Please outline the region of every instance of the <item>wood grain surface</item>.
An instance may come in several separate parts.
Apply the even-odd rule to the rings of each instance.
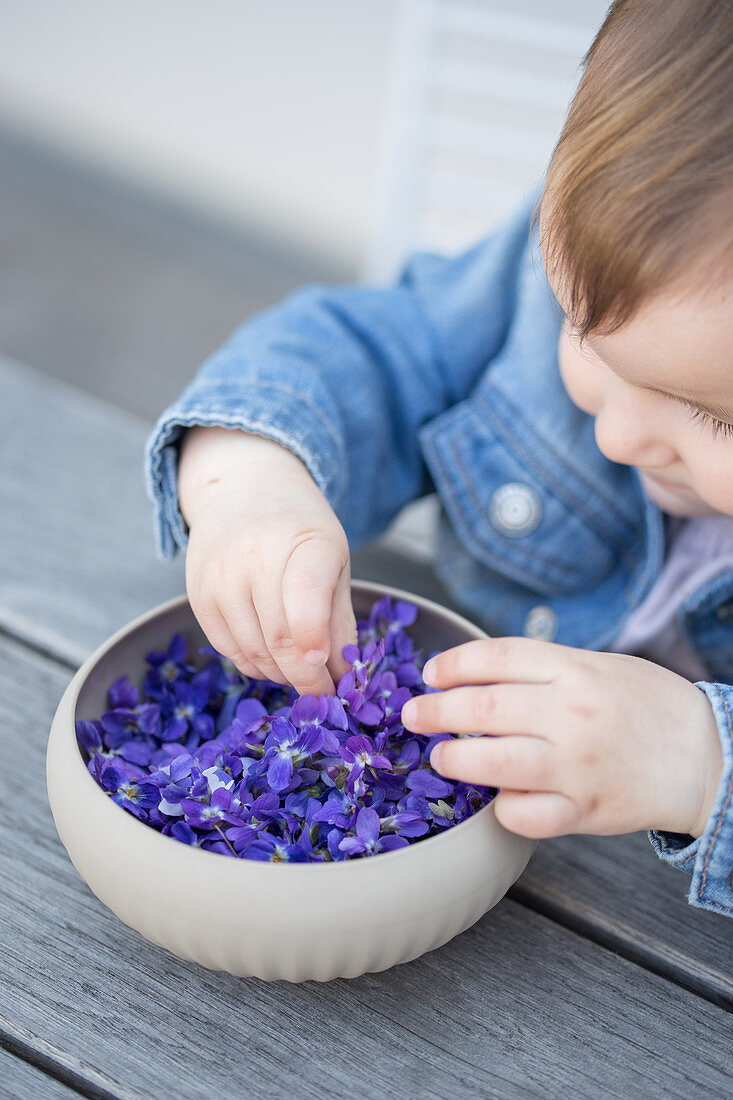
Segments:
[[[5,1050],[0,1047],[0,1100],[19,1100],[26,1097],[36,1100],[78,1100],[79,1092],[73,1087],[68,1086],[60,1081],[43,1073],[40,1069]]]

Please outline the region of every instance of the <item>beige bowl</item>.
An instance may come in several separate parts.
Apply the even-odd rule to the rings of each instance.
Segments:
[[[327,864],[280,864],[234,859],[187,846],[150,828],[113,802],[89,775],[76,741],[74,720],[99,718],[108,708],[107,689],[114,679],[125,674],[140,688],[146,668],[145,654],[166,649],[174,632],[186,635],[191,663],[197,663],[199,646],[208,644],[184,596],[155,607],[113,635],[79,669],[63,695],[52,724],[47,755],[48,794],[58,833],[76,869],[103,903],[147,939],[183,958],[237,975],[297,981],[351,977],[401,964],[441,945],[470,926],[500,900],[528,862],[536,843],[507,832],[497,821],[491,803],[469,819],[439,835],[375,857]],[[414,601],[420,610],[411,632],[418,645],[433,651],[485,636],[474,624],[428,600],[380,585],[355,581],[352,587],[356,616],[365,618],[374,600],[384,595]]]

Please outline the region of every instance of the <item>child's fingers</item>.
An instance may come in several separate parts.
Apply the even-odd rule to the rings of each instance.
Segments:
[[[342,650],[345,645],[357,643],[357,626],[351,598],[350,564],[347,562],[340,575],[335,592],[330,626],[331,646],[331,655],[327,666],[336,684],[349,667],[342,655]]]
[[[232,661],[240,672],[251,678],[258,679],[266,678],[260,669],[250,660],[245,656],[233,635],[219,606],[215,602],[209,605],[199,605],[191,599],[191,606],[195,616],[206,636],[209,642],[218,653]]]
[[[274,657],[266,641],[257,611],[252,602],[242,600],[227,609],[227,624],[233,638],[236,649],[244,659],[260,670],[260,678],[271,680],[278,683],[289,683],[288,678]]]
[[[504,637],[470,641],[438,654],[427,663],[423,672],[425,682],[435,687],[446,688],[464,684],[485,684],[503,682],[548,683],[558,675],[568,652],[572,652],[566,647],[526,638]]]
[[[266,647],[282,673],[283,679],[294,686],[300,694],[314,694],[333,693],[334,685],[324,663],[316,666],[306,663],[294,640],[286,614],[281,591],[278,587],[267,587],[263,590],[253,590],[254,606],[258,616]]]
[[[537,684],[493,684],[495,685],[458,687],[413,698],[404,705],[401,715],[404,726],[416,733],[430,734],[445,732],[459,733],[522,734],[538,738],[543,736],[544,722],[547,717],[547,705],[544,699],[545,685]]]
[[[232,660],[238,671],[250,679],[257,680],[263,680],[268,679],[260,669],[250,661],[239,655]]]
[[[218,651],[229,658],[240,672],[252,679],[263,679],[267,678],[261,669],[251,660],[244,653],[229,629],[221,609],[217,606],[221,624],[219,630],[224,648],[217,646]]]
[[[471,784],[515,789],[544,791],[551,789],[554,781],[553,768],[554,755],[550,744],[537,738],[519,736],[503,737],[479,736],[439,742],[432,751],[430,759],[431,767],[443,776]]]
[[[502,789],[492,803],[498,821],[508,830],[529,838],[536,839],[565,835],[578,830],[579,818],[578,807],[569,797],[556,792],[537,792],[518,790]]]
[[[330,627],[335,593],[344,564],[338,549],[327,536],[309,539],[297,547],[289,557],[282,579],[282,598],[289,634],[303,661],[313,666],[324,666],[331,655],[331,634]]]

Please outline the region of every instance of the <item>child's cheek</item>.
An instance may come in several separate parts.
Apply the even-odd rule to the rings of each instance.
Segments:
[[[562,380],[569,397],[579,409],[596,417],[602,407],[602,394],[600,372],[592,354],[589,350],[580,351],[570,338],[564,325],[558,344],[558,361]]]

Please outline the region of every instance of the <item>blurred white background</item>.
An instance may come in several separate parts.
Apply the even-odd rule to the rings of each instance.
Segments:
[[[397,251],[415,244],[460,245],[500,219],[540,175],[560,125],[580,59],[608,6],[601,0],[264,0],[0,0],[0,126],[238,226],[255,229],[275,242],[313,253],[347,271],[377,273],[390,267],[389,243],[399,239]]]

